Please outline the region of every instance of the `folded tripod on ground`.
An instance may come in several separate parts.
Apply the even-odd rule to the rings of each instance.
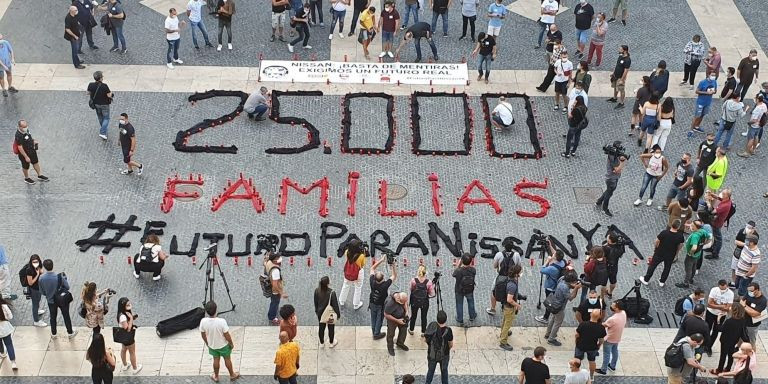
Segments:
[[[650,304],[649,299],[642,298],[640,290],[641,282],[636,279],[633,287],[620,299],[624,304],[624,309],[628,318],[635,318],[634,322],[640,324],[649,324],[653,322],[653,318],[649,316]],[[634,297],[629,297],[632,292],[635,293]]]

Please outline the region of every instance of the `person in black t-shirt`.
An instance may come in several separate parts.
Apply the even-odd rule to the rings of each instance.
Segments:
[[[630,67],[631,67],[631,59],[629,54],[627,45],[621,45],[619,48],[619,56],[614,70],[610,77],[611,83],[613,90],[613,97],[608,99],[607,101],[613,103],[618,101],[618,102],[614,109],[619,109],[624,107],[625,97],[625,86]]]
[[[136,140],[134,126],[128,121],[128,117],[127,113],[121,113],[119,123],[120,141],[123,157],[123,162],[127,165],[127,169],[120,171],[124,175],[128,175],[133,173],[133,169],[135,166],[138,170],[138,175],[142,175],[143,165],[131,159],[136,149]]]
[[[521,370],[518,379],[518,384],[552,384],[548,367],[544,362],[544,358],[546,353],[546,349],[540,345],[534,349],[534,357],[532,358],[528,357],[523,360],[521,364]]]
[[[80,50],[80,35],[81,35],[79,23],[77,17],[78,11],[76,6],[72,5],[69,9],[69,11],[65,19],[65,29],[64,38],[70,42],[72,61],[75,68],[80,69],[84,69],[85,67],[77,54]]]
[[[605,301],[601,298],[599,296],[596,290],[593,287],[589,292],[587,297],[582,301],[578,307],[574,308],[574,315],[578,324],[584,321],[588,321],[591,317],[591,313],[596,312],[600,312],[600,322],[603,319],[606,306]]]
[[[707,171],[708,167],[714,162],[716,155],[717,146],[714,141],[715,135],[714,131],[706,134],[706,139],[699,144],[697,156],[697,164],[696,168],[694,172],[694,176],[699,175]]]
[[[353,0],[353,15],[350,26],[350,31],[347,36],[353,36],[355,33],[355,29],[358,24],[359,14],[370,7],[370,0]]]
[[[586,43],[590,40],[592,26],[595,16],[595,12],[592,6],[585,1],[576,5],[574,9],[577,41],[578,49],[575,55],[578,59],[582,59]]]
[[[395,55],[398,56],[400,51],[409,40],[414,40],[417,56],[416,60],[414,62],[419,63],[422,58],[421,47],[420,43],[422,38],[426,38],[432,51],[435,61],[439,60],[436,46],[433,40],[433,34],[430,25],[425,22],[418,22],[407,28],[405,32],[404,37],[396,51]]]
[[[601,322],[601,311],[593,311],[590,316],[589,320],[581,322],[576,329],[576,343],[574,357],[582,361],[586,353],[589,366],[590,377],[594,376],[596,365],[596,358],[601,345],[607,333]]]
[[[645,275],[638,279],[645,285],[648,285],[658,265],[664,263],[662,274],[658,281],[659,285],[663,287],[669,275],[673,263],[676,256],[682,247],[685,241],[684,235],[679,231],[682,224],[681,219],[675,219],[670,228],[665,229],[658,234],[655,242],[654,251]]]
[[[89,103],[93,104],[93,108],[96,112],[97,117],[100,125],[99,137],[104,140],[107,140],[107,132],[110,120],[110,103],[111,105],[113,95],[108,85],[103,82],[103,74],[100,70],[93,73],[94,82],[90,83],[87,88],[87,91],[89,95]]]
[[[34,140],[28,130],[28,124],[24,119],[18,121],[18,127],[15,136],[14,142],[15,148],[14,152],[18,152],[18,157],[21,163],[24,180],[27,184],[35,184],[35,181],[29,177],[29,168],[31,164],[34,169],[39,180],[44,182],[49,181],[48,177],[44,176],[41,172],[37,155],[38,142]]]
[[[464,298],[466,298],[469,314],[469,319],[472,323],[477,316],[475,306],[473,293],[475,284],[475,278],[477,273],[475,268],[471,266],[472,258],[470,254],[466,253],[462,256],[460,265],[455,269],[452,275],[455,279],[455,288],[456,310],[457,314],[456,319],[460,326],[464,326],[463,309]]]
[[[745,309],[747,316],[746,332],[754,349],[755,348],[757,339],[757,331],[762,321],[755,321],[754,318],[760,317],[762,313],[768,306],[768,300],[761,292],[759,284],[755,282],[748,284],[747,295],[741,298],[740,303]]]
[[[428,346],[427,354],[428,358],[428,370],[426,376],[425,383],[430,384],[433,378],[436,365],[440,363],[441,377],[442,383],[448,383],[448,366],[450,358],[450,351],[454,346],[452,329],[446,325],[447,319],[447,314],[441,310],[437,314],[436,323],[430,324],[430,329],[436,328],[433,333],[427,334],[422,336],[426,342]],[[442,340],[443,354],[442,360],[432,360],[430,357],[433,346],[431,341],[435,336]]]
[[[387,280],[382,272],[375,270],[379,265],[387,259],[383,257],[373,263],[370,274],[369,281],[371,292],[369,298],[369,308],[371,315],[371,321],[372,335],[375,341],[385,337],[386,333],[381,333],[381,328],[383,324],[384,316],[384,304],[387,297],[389,288],[397,277],[396,263],[391,264],[392,275]]]
[[[479,75],[477,81],[481,81],[484,75],[485,81],[487,85],[491,69],[491,62],[494,61],[497,55],[497,45],[493,36],[488,35],[482,32],[478,34],[478,40],[474,50],[472,52],[472,57],[479,53],[480,57],[477,66]],[[485,64],[485,73],[483,70],[483,64]]]

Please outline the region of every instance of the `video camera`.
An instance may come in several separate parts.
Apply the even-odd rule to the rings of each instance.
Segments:
[[[442,273],[438,271],[435,271],[434,274],[432,281],[433,284],[438,284],[439,282],[439,280],[442,275]]]
[[[264,250],[268,253],[273,253],[277,251],[277,246],[279,242],[279,238],[275,235],[271,234],[268,235],[260,234],[257,236],[257,240],[258,248]]]
[[[391,266],[395,264],[397,260],[397,254],[393,252],[389,251],[391,252],[386,252],[385,255],[387,260],[387,264]]]
[[[113,289],[110,288],[106,290],[106,294],[110,296],[117,294],[115,293],[117,292]]]
[[[626,150],[621,141],[615,141],[611,144],[603,146],[603,150],[606,155],[618,158],[623,156],[627,160],[629,160],[631,156],[626,153]]]
[[[534,235],[533,236],[534,242],[535,240],[538,245],[548,245],[548,235],[544,234],[541,230],[534,228],[533,231]]]

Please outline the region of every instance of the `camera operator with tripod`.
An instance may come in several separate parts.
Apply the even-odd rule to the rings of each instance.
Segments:
[[[607,145],[602,148],[607,157],[607,169],[605,177],[606,189],[604,192],[595,204],[596,207],[601,209],[607,216],[612,217],[613,215],[608,208],[610,199],[617,187],[618,181],[625,166],[630,156],[626,154],[625,149],[622,145],[621,141],[616,141],[611,145]]]
[[[374,340],[378,340],[388,336],[380,331],[384,320],[384,305],[388,295],[388,290],[397,277],[397,271],[394,254],[388,254],[374,262],[371,268],[369,280],[371,291],[369,298],[369,308],[371,315],[371,319],[372,335]],[[391,276],[385,280],[385,276],[383,272],[376,270],[379,265],[386,260],[391,269]]]

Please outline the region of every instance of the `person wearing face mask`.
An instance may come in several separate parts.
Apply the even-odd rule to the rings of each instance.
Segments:
[[[709,340],[703,347],[710,357],[712,353],[712,347],[720,332],[720,328],[731,309],[734,298],[734,293],[728,287],[728,282],[724,279],[718,280],[718,286],[711,288],[708,296],[705,320],[709,327],[711,334]]]
[[[179,59],[178,50],[180,43],[180,29],[186,25],[186,21],[178,21],[177,12],[175,8],[171,8],[169,11],[169,16],[165,19],[164,28],[166,35],[166,39],[168,47],[166,57],[166,61],[168,69],[174,69],[174,64],[183,64],[183,61]]]
[[[69,11],[65,19],[65,31],[64,38],[70,42],[72,60],[73,64],[76,69],[84,69],[85,67],[79,57],[78,54],[80,50],[80,36],[81,38],[80,26],[77,18],[78,10],[76,6],[73,5],[69,7]]]
[[[638,146],[643,145],[643,137],[645,137],[644,152],[648,152],[652,145],[654,133],[659,127],[659,117],[661,110],[660,105],[659,96],[650,92],[650,96],[640,108],[640,114],[639,118],[640,126],[640,132],[638,138]]]
[[[137,167],[137,174],[142,176],[143,170],[143,164],[139,163],[132,158],[136,150],[136,143],[135,130],[131,123],[129,122],[127,113],[121,113],[118,126],[120,135],[119,138],[123,156],[123,161],[126,165],[128,169],[121,170],[121,174],[125,175],[129,175],[133,173],[133,169]]]
[[[702,59],[705,52],[703,43],[701,41],[701,36],[697,34],[693,36],[691,41],[688,42],[684,48],[684,53],[685,57],[684,62],[684,77],[680,84],[682,86],[689,82],[690,82],[690,90],[694,90],[694,84],[695,76]]]
[[[593,287],[589,291],[588,296],[583,299],[578,307],[574,308],[574,317],[577,323],[590,320],[593,311],[599,313],[599,321],[603,321],[604,313],[606,306],[605,301],[600,297],[597,291]]]
[[[142,364],[137,364],[135,337],[136,327],[133,323],[138,317],[133,310],[132,304],[127,297],[123,297],[118,300],[117,315],[117,320],[119,327],[113,328],[113,335],[118,335],[119,342],[122,346],[120,354],[122,365],[121,371],[125,372],[131,367],[134,375],[138,374],[143,368]],[[126,358],[129,354],[130,364]]]
[[[107,10],[107,15],[109,19],[109,23],[108,25],[111,31],[113,42],[113,46],[110,50],[110,52],[119,52],[124,55],[127,51],[127,47],[123,33],[124,22],[126,17],[119,0],[110,0],[102,4],[101,8]],[[123,49],[119,49],[118,42],[122,48]]]
[[[743,249],[746,244],[745,242],[747,236],[753,236],[759,239],[759,235],[756,229],[756,225],[753,220],[749,220],[745,226],[746,227],[741,228],[735,237],[734,244],[733,258],[731,260],[731,266],[732,278],[729,287],[735,290],[736,284],[735,286],[737,265]]]
[[[742,102],[740,100],[740,96],[738,93],[729,91],[729,98],[723,104],[721,109],[722,113],[720,120],[715,123],[718,127],[714,141],[714,145],[718,145],[723,134],[725,134],[723,145],[724,150],[730,150],[732,136],[735,124],[738,119],[746,114],[750,107]],[[729,70],[729,75],[733,76],[730,71],[732,67]]]
[[[589,319],[581,322],[576,329],[576,343],[574,357],[580,361],[586,356],[589,364],[589,377],[593,377],[596,367],[596,358],[599,354],[600,347],[607,333],[601,322],[601,315],[600,311],[593,311],[590,315]]]
[[[618,347],[620,343],[627,320],[624,304],[624,300],[617,300],[612,302],[610,307],[613,313],[603,324],[606,329],[606,335],[602,344],[602,353],[603,359],[601,368],[594,371],[605,376],[609,369],[615,371],[619,356],[619,352]]]
[[[661,147],[657,144],[651,148],[651,153],[644,153],[639,156],[640,160],[646,171],[644,175],[642,184],[638,199],[634,202],[634,206],[638,206],[642,203],[642,199],[648,186],[650,186],[650,194],[646,204],[648,206],[652,205],[656,190],[657,183],[665,176],[669,169],[669,163],[666,158],[662,153]]]
[[[715,75],[710,75],[709,77],[699,82],[695,92],[698,96],[696,102],[696,109],[694,113],[694,117],[692,121],[689,136],[693,133],[705,133],[700,127],[701,122],[705,115],[709,112],[713,97],[717,90],[717,83]]]
[[[568,131],[566,135],[566,146],[565,151],[560,155],[566,158],[575,157],[580,140],[581,132],[588,126],[589,122],[586,115],[588,110],[587,105],[588,97],[582,88],[584,83],[576,82],[576,86],[571,90],[571,101],[568,105]]]
[[[717,147],[714,142],[715,132],[706,133],[706,139],[700,143],[697,151],[696,168],[694,172],[694,176],[699,176],[715,161]],[[714,190],[720,189],[718,187]]]
[[[592,79],[592,75],[589,73],[589,65],[586,61],[582,61],[578,63],[577,69],[574,76],[574,88],[584,92],[578,92],[579,94],[574,94],[573,89],[569,95],[569,100],[573,100],[576,96],[580,95],[584,97],[585,101],[585,105],[589,106],[588,105],[588,95]]]
[[[381,53],[379,55],[380,58],[387,56],[394,59],[394,55],[392,51],[393,41],[399,30],[400,16],[398,12],[395,8],[394,1],[388,1],[384,3],[384,8],[380,15],[378,22],[378,30],[381,31],[382,49]]]
[[[712,163],[706,168],[706,180],[707,188],[714,191],[719,190],[726,177],[729,163],[724,148],[717,148],[715,152],[716,153],[715,158]]]
[[[603,52],[608,25],[605,19],[606,15],[602,12],[597,14],[594,22],[590,39],[589,51],[587,59],[588,64],[592,63],[593,53],[596,57],[595,67],[598,67],[602,64]]]
[[[663,151],[666,145],[669,134],[670,134],[675,116],[675,106],[673,97],[667,96],[661,105],[659,117],[659,126],[654,132],[652,140],[652,145],[658,144]]]
[[[41,315],[45,314],[45,309],[40,307],[40,302],[42,298],[39,286],[39,278],[44,273],[42,265],[42,261],[39,255],[35,254],[30,256],[28,263],[27,263],[24,268],[26,276],[26,286],[31,299],[33,320],[34,321],[33,325],[37,327],[46,327],[48,324],[41,320]]]
[[[688,153],[684,153],[680,161],[676,165],[676,170],[674,176],[673,184],[668,192],[665,205],[657,207],[661,211],[666,211],[673,198],[678,200],[685,197],[688,189],[693,184],[694,169],[690,163],[691,155]]]
[[[568,58],[568,53],[566,50],[562,50],[560,54],[560,59],[556,61],[554,66],[555,70],[555,75],[554,79],[555,83],[555,93],[554,98],[555,102],[554,111],[558,111],[560,108],[560,98],[563,97],[563,104],[562,113],[567,115],[568,95],[568,87],[572,79],[573,68],[573,64]]]
[[[711,222],[714,241],[711,256],[708,255],[707,259],[718,259],[720,251],[722,247],[722,227],[725,225],[731,210],[733,209],[733,204],[731,198],[731,190],[727,188],[716,195],[711,191],[708,191],[707,198],[708,209],[714,213],[715,217]]]
[[[496,39],[498,39],[503,22],[508,12],[507,8],[503,4],[503,0],[496,0],[495,2],[489,5],[488,11],[489,23],[488,21],[487,35],[492,36]],[[474,33],[474,26],[473,28],[473,35]]]
[[[639,277],[640,282],[645,285],[648,285],[658,265],[664,263],[661,276],[658,281],[659,287],[663,287],[669,275],[673,263],[684,243],[685,239],[681,230],[682,222],[680,219],[674,219],[672,225],[660,232],[657,236],[654,245],[654,252],[651,258],[650,263],[644,276]]]
[[[535,88],[541,92],[546,92],[549,87],[554,79],[556,75],[556,71],[555,67],[557,63],[561,61],[561,54],[563,51],[567,51],[564,45],[561,44],[561,40],[555,39],[552,43],[552,51],[551,56],[548,51],[549,60],[548,61],[548,69],[544,79],[540,85]]]
[[[29,177],[29,167],[32,166],[36,173],[39,181],[44,182],[49,181],[49,178],[43,175],[40,167],[37,152],[38,146],[38,142],[33,139],[28,129],[28,125],[26,120],[20,119],[17,124],[18,127],[14,139],[14,153],[17,153],[22,166],[22,170],[25,182],[30,185],[35,184],[35,181]]]
[[[737,67],[736,74],[736,78],[739,80],[735,92],[740,94],[740,98],[743,102],[747,94],[749,88],[752,83],[756,84],[759,76],[759,61],[757,57],[757,49],[751,49],[748,56],[742,59]]]
[[[747,315],[746,333],[754,349],[757,344],[757,331],[762,322],[756,319],[762,318],[762,313],[768,305],[768,300],[761,292],[759,284],[755,282],[750,282],[745,289],[745,295],[740,294],[741,298],[740,303],[744,308]]]
[[[713,74],[718,77],[721,70],[721,56],[716,47],[713,46],[708,49],[708,55],[704,61],[706,68],[706,76]]]
[[[754,278],[757,272],[761,258],[761,253],[758,244],[758,239],[755,235],[746,236],[745,245],[742,249],[736,268],[736,279],[735,283],[738,290],[739,295],[743,297],[747,294],[748,289],[747,288]]]
[[[689,288],[693,281],[698,261],[702,256],[704,246],[708,240],[709,235],[707,231],[703,229],[704,223],[700,220],[694,220],[691,225],[691,233],[685,243],[686,253],[684,263],[685,273],[683,282],[674,284],[677,288]]]
[[[765,102],[765,98],[762,94],[758,94],[755,98],[755,105],[752,111],[748,125],[747,143],[744,151],[737,153],[738,156],[747,158],[753,155],[759,144],[761,134],[768,118],[768,108]]]

